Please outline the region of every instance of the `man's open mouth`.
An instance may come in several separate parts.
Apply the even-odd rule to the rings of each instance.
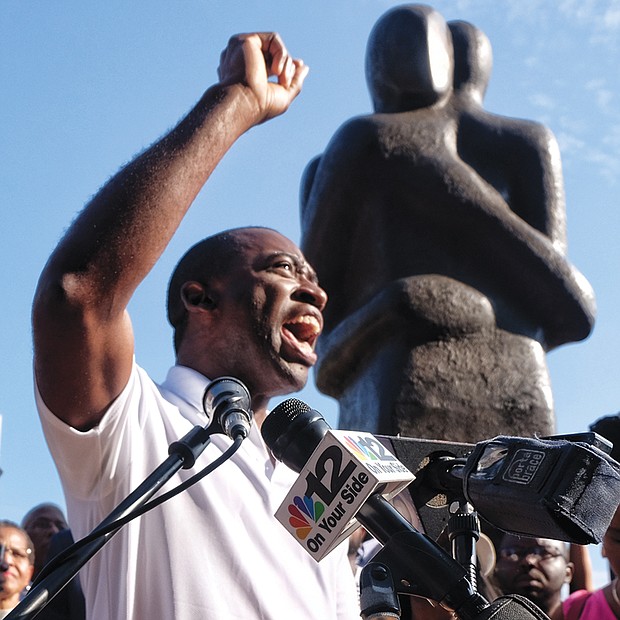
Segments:
[[[321,326],[319,321],[314,315],[300,315],[286,322],[283,326],[283,336],[286,342],[290,344],[304,359],[307,363],[314,364],[316,360],[316,355],[314,352],[314,346],[318,337],[321,332]]]

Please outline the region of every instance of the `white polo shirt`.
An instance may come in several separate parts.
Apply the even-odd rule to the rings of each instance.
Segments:
[[[255,425],[235,456],[191,488],[122,528],[81,571],[89,620],[228,620],[353,619],[360,618],[353,576],[346,554],[346,542],[318,564],[272,516],[297,475],[281,463],[274,465]],[[127,386],[112,405],[97,428],[82,433],[61,422],[47,408],[36,390],[36,397],[44,432],[61,478],[66,497],[69,521],[76,541],[86,535],[167,458],[169,444],[181,438],[195,426],[207,422],[200,403],[209,379],[190,369],[175,365],[163,385],[157,386],[135,363]],[[206,467],[232,443],[224,435],[215,435],[192,469],[179,471],[163,488],[162,493]]]

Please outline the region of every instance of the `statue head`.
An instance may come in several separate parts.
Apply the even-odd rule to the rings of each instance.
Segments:
[[[445,20],[438,12],[426,5],[411,4],[396,7],[386,12],[378,21],[372,29],[367,46],[366,59],[366,78],[376,112],[399,112],[431,106],[447,99],[452,91],[453,75],[453,56],[451,36]]]
[[[465,21],[455,20],[447,23],[451,33],[454,53],[454,89],[456,93],[467,95],[481,104],[487,88],[491,74],[493,61],[491,44],[487,36],[480,29]]]

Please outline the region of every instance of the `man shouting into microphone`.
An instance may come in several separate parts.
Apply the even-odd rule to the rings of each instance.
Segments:
[[[210,379],[230,375],[243,381],[251,393],[255,424],[233,459],[180,495],[125,526],[81,571],[89,619],[182,620],[232,618],[271,620],[295,618],[348,619],[360,617],[345,545],[317,564],[272,516],[296,477],[286,466],[273,462],[258,432],[270,398],[301,389],[316,358],[313,347],[321,329],[326,296],[297,246],[274,230],[259,228],[234,229],[199,242],[181,260],[169,284],[168,315],[175,330],[176,363],[162,385],[156,385],[134,361],[132,327],[126,308],[134,291],[159,258],[201,188],[233,142],[252,127],[284,113],[300,91],[308,69],[301,60],[291,58],[278,34],[261,33],[233,36],[221,56],[218,80],[174,129],[118,172],[95,196],[71,226],[42,271],[33,308],[36,396],[45,435],[60,473],[66,496],[69,522],[77,540],[86,535],[166,458],[169,445],[195,426],[206,424],[201,399]],[[223,435],[215,435],[194,469],[182,473],[186,479],[217,458],[232,442]]]

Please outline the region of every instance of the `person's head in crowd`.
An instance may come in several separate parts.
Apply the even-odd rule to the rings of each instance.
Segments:
[[[60,531],[68,528],[68,524],[61,508],[52,503],[43,503],[34,507],[23,517],[21,525],[28,534],[33,542],[36,553],[35,572],[35,577],[46,561],[51,538]]]
[[[617,461],[620,461],[620,413],[604,416],[598,419],[589,426],[590,430],[600,435],[611,442],[613,445],[610,456]]]
[[[0,612],[13,609],[19,603],[21,594],[27,587],[31,581],[34,569],[35,551],[34,546],[26,531],[17,524],[8,520],[0,520]]]
[[[620,575],[620,505],[617,509],[603,538],[602,545],[602,555],[607,558],[611,569],[614,575]]]
[[[503,594],[518,594],[528,599],[549,615],[561,604],[563,586],[571,582],[574,567],[569,560],[569,546],[564,542],[543,538],[520,537],[507,533],[502,539],[499,546],[495,572],[496,581]]]

